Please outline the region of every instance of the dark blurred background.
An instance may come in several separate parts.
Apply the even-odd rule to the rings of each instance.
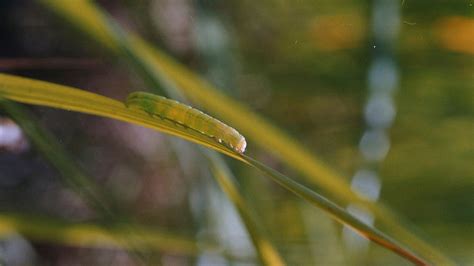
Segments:
[[[97,1],[126,28],[137,32],[222,89],[289,133],[345,177],[353,187],[374,200],[382,200],[413,224],[416,232],[462,264],[473,265],[474,229],[474,8],[472,1],[395,1],[383,0],[363,1],[299,0],[225,1],[209,0]],[[251,258],[254,253],[235,213],[219,191],[195,146],[152,131],[115,121],[47,108],[26,107],[33,112],[38,122],[48,128],[82,168],[107,190],[118,209],[139,223],[202,239],[213,239],[235,254]],[[85,89],[121,100],[131,91],[144,90],[145,85],[134,72],[119,60],[108,55],[102,47],[39,4],[32,1],[4,1],[0,1],[0,71]],[[242,186],[245,196],[254,206],[284,257],[290,265],[376,265],[385,264],[398,265],[407,263],[376,246],[361,248],[366,245],[331,223],[325,215],[303,206],[300,201],[257,173],[229,160]],[[4,114],[0,120],[0,211],[43,215],[75,222],[95,220],[98,216],[76,194],[61,183],[57,172],[35,149],[17,126]],[[121,250],[82,248],[32,240],[24,235],[3,235],[0,244],[0,257],[14,265],[133,265],[137,262]],[[224,265],[230,262],[214,254],[201,254],[196,258],[163,252],[156,260],[165,265]],[[279,161],[249,144],[249,154],[291,176],[296,174]],[[318,230],[307,226],[318,224]]]

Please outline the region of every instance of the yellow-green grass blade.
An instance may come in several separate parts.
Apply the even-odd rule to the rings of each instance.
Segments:
[[[190,133],[184,128],[160,119],[154,118],[143,112],[129,109],[122,103],[107,97],[61,85],[3,74],[0,74],[0,96],[8,99],[26,103],[40,105],[81,112],[115,119],[144,126],[177,136],[208,147],[246,163],[263,172],[285,188],[332,215],[338,221],[354,229],[363,236],[379,244],[420,265],[425,265],[424,261],[412,252],[379,231],[361,222],[330,201],[298,183],[272,169],[249,157],[229,149],[225,147],[216,141],[205,136],[200,136],[195,132]]]
[[[121,224],[115,224],[101,225],[90,223],[72,223],[47,217],[41,217],[34,215],[28,215],[13,213],[0,213],[0,238],[7,237],[13,233],[19,233],[35,241],[52,243],[79,247],[98,248],[121,248],[131,251],[142,251],[146,250],[151,251],[162,251],[172,253],[192,256],[196,256],[200,250],[194,239],[181,236],[175,234],[137,225]],[[207,244],[199,245],[203,248],[216,249],[217,247]],[[133,242],[133,246],[128,244]]]
[[[410,232],[400,224],[400,219],[389,209],[383,205],[366,201],[351,190],[349,186],[339,174],[327,166],[319,159],[297,142],[275,127],[240,104],[221,93],[208,83],[163,53],[156,49],[140,38],[131,34],[117,34],[115,27],[110,25],[110,19],[90,1],[78,0],[72,4],[66,1],[50,0],[40,0],[45,4],[78,26],[85,32],[114,52],[124,52],[120,49],[126,48],[130,60],[134,60],[133,65],[140,65],[141,71],[147,71],[148,79],[162,79],[166,82],[175,82],[178,88],[195,103],[199,104],[234,126],[256,144],[278,156],[290,166],[300,171],[309,181],[322,188],[343,203],[354,202],[359,202],[375,213],[378,220],[388,230],[394,234],[405,243],[411,246],[425,257],[438,264],[449,265],[455,264],[439,251]]]

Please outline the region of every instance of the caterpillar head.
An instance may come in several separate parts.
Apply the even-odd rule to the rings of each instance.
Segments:
[[[234,148],[236,151],[240,153],[244,153],[246,148],[246,146],[247,144],[245,139],[242,135],[241,137],[237,143]]]

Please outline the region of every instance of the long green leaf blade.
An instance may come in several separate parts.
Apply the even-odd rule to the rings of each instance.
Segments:
[[[0,96],[9,99],[21,102],[58,108],[102,116],[144,126],[177,136],[208,147],[246,163],[265,173],[285,188],[327,212],[340,222],[354,229],[363,236],[393,251],[419,265],[427,265],[424,260],[379,231],[361,222],[330,201],[298,183],[272,169],[249,157],[229,149],[214,140],[210,139],[206,136],[200,136],[194,131],[192,135],[185,129],[167,121],[154,118],[145,113],[127,108],[124,104],[106,97],[73,88],[35,80],[17,77],[0,73]]]

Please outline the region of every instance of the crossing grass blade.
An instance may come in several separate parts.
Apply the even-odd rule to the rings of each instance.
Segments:
[[[101,116],[115,119],[151,128],[166,133],[177,136],[208,147],[239,160],[259,170],[288,190],[328,213],[339,222],[352,228],[361,235],[419,265],[428,265],[425,261],[411,251],[376,229],[361,222],[335,204],[311,190],[291,179],[253,159],[228,148],[207,136],[194,132],[190,134],[186,129],[171,122],[154,118],[143,112],[127,108],[123,103],[100,95],[73,88],[41,81],[23,78],[5,74],[0,74],[0,97],[20,102],[51,107]]]

